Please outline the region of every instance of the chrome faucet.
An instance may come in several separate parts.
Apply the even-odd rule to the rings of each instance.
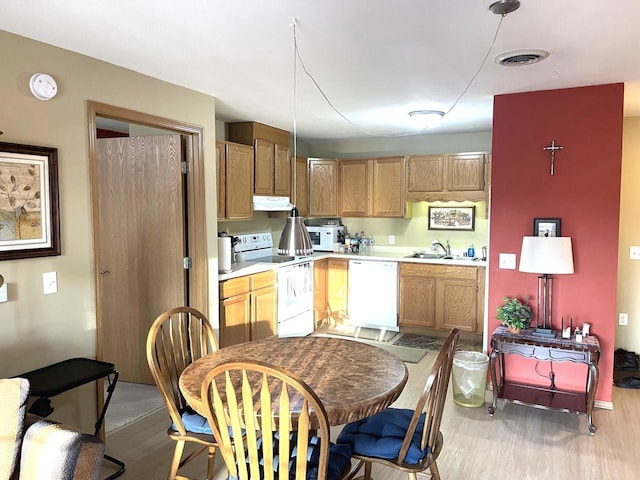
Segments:
[[[444,251],[444,255],[447,256],[451,256],[451,251],[448,239],[446,242],[446,247],[437,240],[434,240],[431,245],[434,249],[438,247],[439,247]]]

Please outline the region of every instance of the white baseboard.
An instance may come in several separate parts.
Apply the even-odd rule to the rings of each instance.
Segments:
[[[594,405],[595,408],[598,408],[608,410],[613,410],[613,404],[612,402],[608,402],[597,400],[595,400]]]

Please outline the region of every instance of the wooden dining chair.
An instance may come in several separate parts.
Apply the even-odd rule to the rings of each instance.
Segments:
[[[204,452],[207,452],[207,480],[212,479],[215,453],[217,446],[209,425],[205,418],[190,409],[179,389],[179,378],[184,369],[194,361],[205,355],[218,349],[216,339],[211,325],[203,314],[191,307],[177,307],[158,316],[149,330],[146,347],[148,364],[156,384],[163,398],[172,422],[167,431],[168,436],[176,442],[168,479],[190,479],[178,473],[181,468]],[[187,442],[197,444],[197,448],[183,459],[183,453]]]
[[[336,480],[346,478],[349,472],[351,451],[349,446],[331,444],[329,424],[325,409],[318,397],[304,382],[285,370],[259,361],[241,359],[220,364],[206,376],[202,386],[202,398],[208,410],[207,416],[232,479],[249,480],[283,478],[300,480],[321,479]]]
[[[364,479],[371,479],[372,463],[379,463],[407,473],[409,479],[416,480],[419,472],[429,469],[432,479],[440,480],[436,461],[443,447],[443,437],[440,428],[450,377],[453,360],[460,334],[459,329],[452,329],[442,346],[428,377],[423,391],[414,410],[406,409],[389,408],[364,419],[345,425],[336,442],[350,444],[353,450],[352,457],[359,461],[349,478],[353,477],[364,465],[365,469]]]

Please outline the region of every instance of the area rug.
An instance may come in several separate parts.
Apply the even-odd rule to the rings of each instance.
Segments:
[[[109,433],[157,411],[165,406],[162,398],[156,386],[118,381],[106,412],[105,421],[105,432]]]
[[[446,338],[408,333],[404,333],[394,340],[392,344],[395,346],[399,346],[430,351],[439,351],[443,344],[445,339]],[[464,351],[473,351],[482,352],[482,344],[480,340],[470,340],[461,338],[458,343],[457,350]]]

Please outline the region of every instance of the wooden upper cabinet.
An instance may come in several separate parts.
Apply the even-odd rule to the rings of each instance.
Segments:
[[[447,165],[447,177],[446,189],[450,191],[482,191],[485,187],[485,154],[456,154],[454,155],[447,155],[446,159]]]
[[[370,215],[376,217],[404,217],[406,214],[406,197],[404,185],[405,177],[405,161],[404,157],[390,157],[386,158],[380,158],[372,160],[372,183],[371,210]]]
[[[458,154],[436,155],[412,155],[407,158],[406,190],[408,201],[479,201],[487,199],[486,179],[488,168],[488,155],[481,153],[462,153]]]
[[[255,162],[254,187],[254,193],[257,195],[274,195],[274,170],[275,159],[274,144],[260,139],[256,139],[254,147]]]
[[[274,195],[281,196],[291,196],[292,167],[290,151],[289,147],[280,146],[276,144],[274,147],[275,148],[274,157]]]
[[[225,160],[226,156],[225,151],[225,143],[217,141],[216,144],[216,169],[217,191],[217,219],[224,219],[226,212],[225,206],[226,196],[226,183]]]
[[[305,217],[309,216],[309,181],[308,162],[306,158],[300,157],[296,157],[294,165],[295,171],[295,181],[293,202],[297,208],[300,216]]]
[[[238,122],[228,124],[229,140],[235,142],[254,146],[255,154],[255,179],[254,194],[259,195],[291,196],[292,170],[290,148],[290,137],[289,132],[255,122]]]
[[[253,174],[254,152],[252,147],[228,142],[217,142],[216,146],[217,164],[217,179],[218,219],[228,220],[251,219],[253,215],[253,189],[254,179]]]
[[[338,162],[339,176],[339,182],[340,216],[345,217],[361,217],[368,216],[370,211],[369,206],[369,200],[371,195],[370,188],[371,183],[370,176],[370,161],[366,159],[360,159],[356,160],[341,160]]]
[[[404,157],[386,157],[386,158],[343,160],[339,161],[340,207],[340,216],[347,217],[405,217],[406,206],[405,185],[405,168]]]
[[[334,217],[338,216],[338,161],[334,159],[309,159],[309,216],[314,217]]]
[[[441,192],[444,188],[444,157],[441,155],[414,155],[408,157],[407,164],[407,192]]]

